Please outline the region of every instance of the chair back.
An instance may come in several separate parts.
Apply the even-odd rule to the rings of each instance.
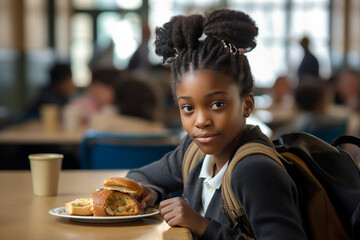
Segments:
[[[94,130],[88,130],[85,135],[80,145],[80,169],[129,169],[138,168],[154,161],[158,160],[167,153],[175,149],[179,142],[179,131],[170,131],[163,134],[151,134],[147,135],[111,133]]]
[[[340,120],[332,123],[326,124],[320,124],[315,127],[308,127],[303,129],[304,132],[311,134],[323,140],[328,143],[332,143],[332,141],[336,138],[345,134],[346,134],[348,124],[347,119],[342,119]]]

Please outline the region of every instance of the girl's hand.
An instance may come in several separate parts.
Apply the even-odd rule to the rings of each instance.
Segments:
[[[203,217],[198,213],[188,204],[180,197],[176,197],[162,201],[159,206],[160,214],[167,223],[171,226],[180,226],[184,227],[189,228],[191,232],[198,236],[201,236],[205,230],[209,222],[206,218]]]
[[[140,185],[142,189],[142,193],[138,199],[139,202],[140,200],[140,207],[141,209],[145,209],[145,208],[154,206],[154,205],[158,198],[158,193],[152,189],[148,187],[141,184]]]

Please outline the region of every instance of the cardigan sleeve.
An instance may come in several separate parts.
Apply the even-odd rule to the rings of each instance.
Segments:
[[[137,169],[130,170],[126,177],[130,178],[155,190],[160,194],[159,201],[164,199],[168,193],[174,192],[182,190],[183,186],[182,173],[182,164],[184,155],[187,149],[192,141],[190,137],[186,135],[182,140],[178,147],[173,151],[166,154],[161,159],[150,164]]]
[[[306,235],[302,223],[298,206],[298,198],[295,184],[285,170],[268,157],[261,155],[252,155],[245,158],[237,164],[233,172],[231,183],[232,189],[244,206],[256,239],[259,240],[273,240],[284,239],[301,240],[306,239]],[[201,239],[243,239],[241,235],[236,235],[234,231],[227,225],[211,220]]]

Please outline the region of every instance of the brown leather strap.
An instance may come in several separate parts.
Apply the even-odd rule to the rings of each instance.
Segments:
[[[225,173],[222,182],[222,196],[226,210],[234,225],[234,226],[238,224],[238,219],[243,219],[241,224],[247,236],[243,236],[247,239],[253,239],[252,232],[249,221],[242,204],[237,197],[233,191],[231,187],[231,179],[233,171],[238,162],[247,156],[256,154],[260,154],[265,155],[272,159],[284,168],[284,167],[280,159],[281,158],[285,160],[275,149],[259,143],[249,143],[240,147],[237,151],[234,156],[231,160]],[[192,142],[185,153],[182,166],[182,170],[184,186],[185,187],[188,176],[190,172],[193,168],[199,161],[205,157],[205,153],[201,151],[197,145],[193,142]]]
[[[243,223],[249,232],[251,234],[251,230],[248,218],[246,214],[243,206],[233,191],[231,187],[231,180],[232,174],[234,169],[238,163],[240,161],[247,156],[256,154],[260,154],[265,155],[277,162],[280,166],[284,168],[284,167],[279,158],[283,158],[275,149],[259,143],[248,143],[239,148],[230,162],[226,171],[223,178],[222,185],[222,195],[224,203],[229,215],[232,220],[234,225],[238,224],[237,223],[237,219],[241,218],[243,219]]]
[[[182,165],[182,169],[183,179],[184,189],[186,184],[188,176],[190,172],[195,166],[199,161],[205,157],[205,153],[202,152],[195,142],[192,142],[185,153]]]

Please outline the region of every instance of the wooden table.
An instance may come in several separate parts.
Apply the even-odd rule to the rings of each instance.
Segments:
[[[101,170],[61,170],[58,195],[51,197],[37,197],[32,195],[31,175],[30,171],[0,171],[0,239],[52,239],[84,239],[88,240],[95,239],[165,239],[180,240],[192,239],[191,233],[188,229],[180,227],[171,228],[158,215],[140,219],[135,221],[124,223],[105,223],[101,224],[87,223],[81,223],[51,215],[47,212],[51,209],[63,206],[65,203],[81,197],[91,197],[91,192],[96,188],[101,187],[104,179],[108,177],[119,176],[124,176],[127,171]]]
[[[102,120],[102,127],[100,124],[92,126],[81,125],[79,129],[70,132],[64,130],[60,125],[57,130],[49,131],[45,131],[42,126],[40,120],[31,120],[20,124],[8,126],[7,128],[0,130],[0,144],[36,144],[40,145],[61,144],[79,144],[87,130],[93,129],[105,132],[124,134],[165,134],[171,129],[163,128],[155,124],[150,124],[146,121],[135,118],[123,117],[116,119],[112,117],[103,116],[100,120]]]
[[[79,145],[87,128],[83,127],[73,132],[66,132],[61,129],[51,132],[46,132],[42,126],[40,120],[32,120],[20,124],[10,126],[0,131],[0,169],[12,170],[21,169],[29,169],[29,164],[27,156],[32,153],[45,152],[58,152],[64,154],[63,168],[70,169],[79,169],[78,154]]]
[[[46,132],[42,126],[40,120],[31,120],[20,124],[10,126],[4,129],[0,130],[0,170],[12,170],[29,169],[28,155],[34,153],[47,153],[51,152],[64,154],[63,167],[65,169],[79,169],[79,145],[88,129],[87,126],[82,126],[75,131],[67,132],[60,128],[58,130],[51,132]],[[136,122],[134,119],[135,124],[131,127],[127,121],[126,128],[116,127],[116,123],[109,123],[114,128],[106,129],[112,133],[139,134],[166,134],[170,129],[164,129],[154,128],[152,131],[150,126],[139,127],[143,121]],[[174,138],[175,143],[179,142],[179,138]]]
[[[79,144],[87,128],[83,127],[75,131],[69,132],[64,131],[60,128],[55,131],[49,132],[45,132],[39,120],[32,120],[27,122],[17,125],[10,126],[0,131],[0,143],[13,144],[45,144],[43,145],[52,144]]]

